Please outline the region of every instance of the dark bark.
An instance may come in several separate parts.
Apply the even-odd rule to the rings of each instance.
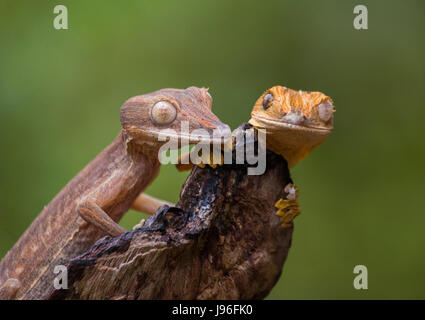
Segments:
[[[90,250],[68,262],[69,290],[55,290],[50,299],[261,299],[267,295],[279,278],[290,247],[293,227],[282,227],[274,205],[280,198],[286,197],[284,186],[291,181],[286,162],[282,157],[267,150],[267,168],[265,173],[259,176],[247,175],[247,165],[223,165],[213,169],[209,167],[194,169],[183,186],[177,207],[183,210],[163,207],[147,220],[143,228],[127,232],[116,238],[103,237]]]

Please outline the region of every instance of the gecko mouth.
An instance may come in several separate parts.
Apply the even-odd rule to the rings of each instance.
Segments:
[[[182,141],[186,141],[190,144],[200,143],[205,144],[217,144],[226,143],[231,137],[231,130],[227,125],[223,125],[212,130],[201,130],[197,132],[181,132],[170,130],[165,129],[160,131],[144,131],[144,135],[149,136],[153,139],[160,141],[173,140]]]
[[[277,129],[277,127],[284,127],[293,130],[297,130],[304,131],[306,130],[319,133],[326,134],[331,132],[333,128],[320,127],[316,127],[298,124],[296,124],[282,120],[276,120],[263,117],[255,115],[252,115],[252,118],[258,122],[256,124],[266,129]]]

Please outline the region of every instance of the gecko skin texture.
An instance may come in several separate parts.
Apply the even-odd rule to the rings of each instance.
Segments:
[[[251,113],[250,124],[259,129],[265,129],[267,136],[267,148],[284,157],[287,161],[290,168],[307,156],[313,149],[325,141],[332,131],[334,122],[333,118],[334,108],[332,99],[320,92],[297,91],[281,86],[275,86],[263,93],[256,102]]]
[[[115,140],[106,148],[63,188],[57,196],[46,206],[0,263],[0,299],[39,299],[53,290],[54,270],[55,266],[64,264],[70,259],[87,250],[96,240],[105,235],[115,236],[125,231],[117,223],[133,204],[136,199],[156,177],[159,171],[158,149],[166,142],[157,141],[160,129],[174,129],[177,133],[176,139],[180,141],[179,133],[182,121],[189,122],[189,143],[196,143],[201,139],[212,142],[213,130],[231,131],[211,112],[212,100],[206,88],[190,87],[186,89],[163,89],[151,93],[130,98],[121,107],[120,116],[122,129]],[[194,129],[204,129],[205,137],[190,134]]]

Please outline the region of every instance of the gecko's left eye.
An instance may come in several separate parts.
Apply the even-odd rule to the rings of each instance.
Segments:
[[[263,99],[262,105],[264,110],[267,110],[270,106],[271,103],[274,99],[272,95],[272,94],[269,93],[265,95]]]
[[[155,124],[162,125],[166,125],[171,123],[175,120],[177,113],[177,111],[173,104],[169,102],[165,101],[158,101],[152,108],[150,114],[151,119]]]

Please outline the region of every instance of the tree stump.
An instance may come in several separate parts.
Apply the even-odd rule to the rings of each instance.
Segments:
[[[91,249],[70,261],[68,265],[68,289],[56,290],[46,298],[55,299],[260,299],[265,298],[279,278],[291,244],[293,227],[283,227],[276,213],[275,202],[287,196],[283,188],[291,181],[286,162],[282,157],[267,150],[267,168],[263,175],[247,175],[248,164],[221,165],[214,169],[208,166],[204,168],[195,167],[182,187],[179,203],[175,206],[181,209],[163,207],[147,219],[143,227],[123,234],[116,238],[104,237],[95,243]],[[235,131],[242,132],[250,125],[242,125]]]

